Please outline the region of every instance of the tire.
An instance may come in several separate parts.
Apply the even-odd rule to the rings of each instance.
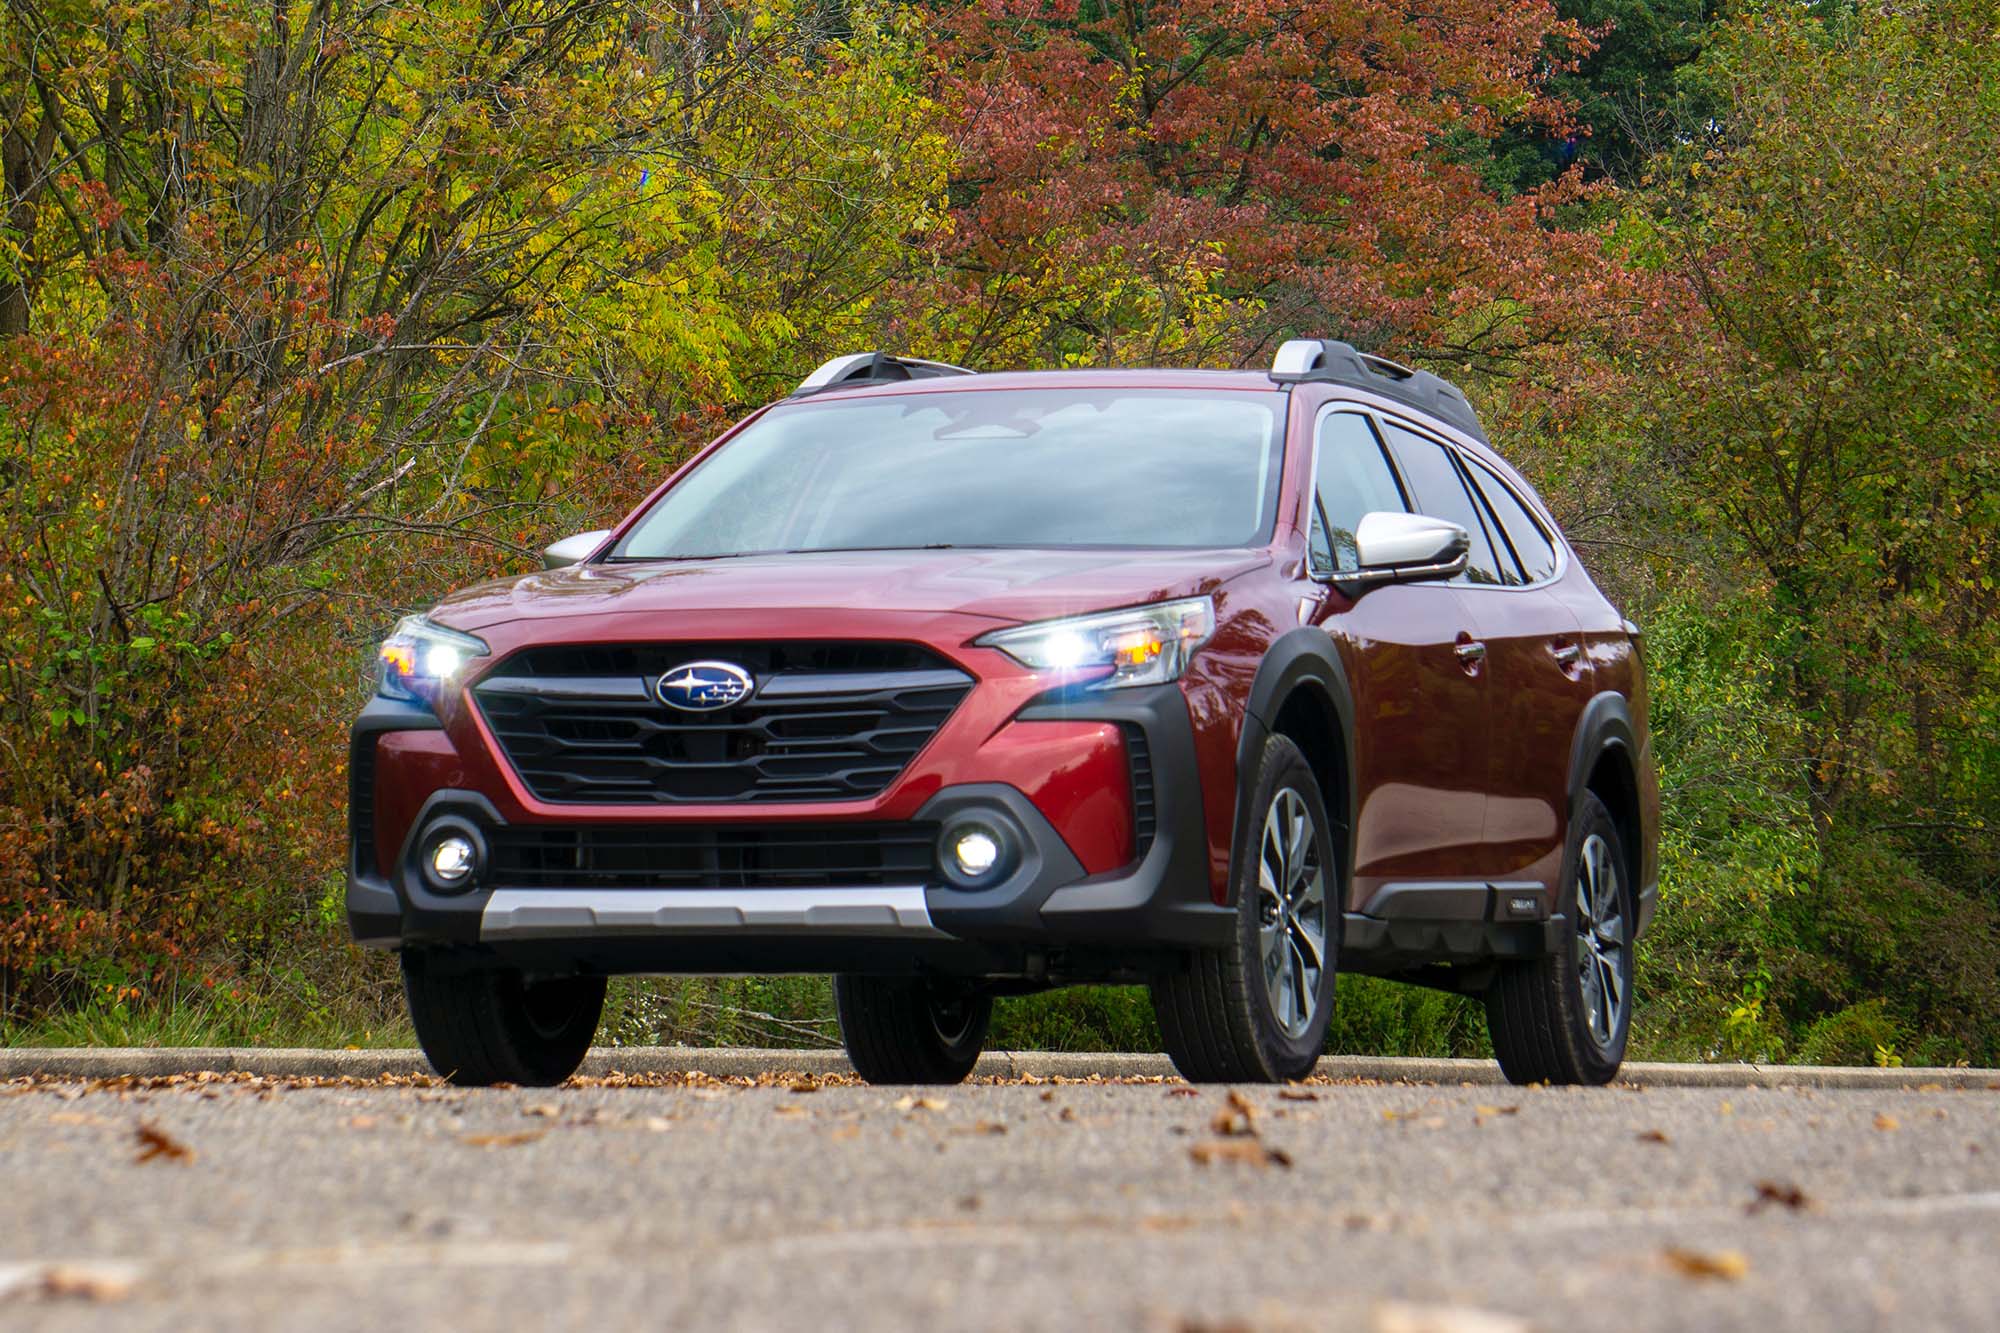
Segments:
[[[1275,735],[1265,743],[1250,791],[1249,846],[1238,849],[1230,884],[1237,907],[1236,938],[1229,948],[1197,951],[1186,964],[1153,980],[1152,995],[1165,1049],[1182,1075],[1191,1082],[1273,1082],[1306,1076],[1319,1059],[1332,1013],[1346,881],[1318,785],[1308,761],[1290,739]],[[1282,880],[1287,892],[1282,898],[1273,888]],[[1319,953],[1316,970],[1309,955]]]
[[[1618,829],[1607,809],[1594,794],[1586,793],[1572,826],[1563,864],[1561,909],[1567,924],[1563,947],[1546,957],[1503,964],[1485,996],[1489,1031],[1502,1071],[1511,1083],[1603,1085],[1615,1077],[1627,1050],[1633,995],[1633,934],[1637,903]]]
[[[834,977],[833,990],[836,1012],[847,1054],[857,1073],[870,1084],[957,1084],[970,1074],[984,1046],[991,1020],[992,998],[964,990],[954,991],[929,981],[842,974]]]
[[[429,953],[408,949],[401,954],[405,995],[420,1045],[437,1073],[457,1086],[479,1086],[508,1083],[524,1086],[551,1086],[562,1083],[579,1068],[596,1032],[606,991],[605,978],[580,976],[528,982],[519,971],[508,969],[463,970],[440,967]]]

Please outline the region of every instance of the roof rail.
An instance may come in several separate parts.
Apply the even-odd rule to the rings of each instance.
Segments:
[[[827,360],[801,381],[790,396],[798,397],[836,388],[845,388],[939,377],[974,374],[970,369],[946,363],[897,356],[876,351],[850,354]]]
[[[1361,388],[1404,403],[1434,416],[1485,443],[1489,439],[1465,395],[1453,384],[1430,372],[1411,369],[1390,360],[1361,352],[1345,341],[1297,339],[1282,343],[1273,359],[1269,378],[1281,383],[1328,382]]]

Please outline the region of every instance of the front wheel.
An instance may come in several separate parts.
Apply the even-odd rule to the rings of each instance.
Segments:
[[[1561,907],[1567,922],[1563,946],[1547,957],[1503,964],[1486,997],[1489,1030],[1496,1055],[1509,1082],[1602,1085],[1614,1078],[1625,1055],[1632,1009],[1634,936],[1636,903],[1616,822],[1595,794],[1585,793],[1565,856]]]
[[[1320,788],[1304,754],[1285,736],[1273,736],[1264,747],[1250,796],[1252,845],[1236,858],[1232,888],[1237,905],[1236,936],[1230,947],[1195,952],[1183,970],[1170,971],[1153,981],[1152,996],[1164,1044],[1178,1071],[1191,1082],[1275,1082],[1310,1074],[1321,1053],[1333,1008],[1344,882]]]
[[[495,968],[470,970],[442,967],[425,951],[405,949],[401,957],[406,998],[416,1034],[428,1060],[442,1077],[459,1086],[487,1086],[498,1083],[549,1087],[563,1082],[579,1068],[597,1029],[606,992],[605,978],[577,976],[530,981],[518,970]]]
[[[971,1073],[984,1046],[992,1011],[992,998],[964,988],[926,980],[845,975],[834,977],[833,991],[836,1013],[847,1053],[858,1074],[870,1084],[957,1084]]]

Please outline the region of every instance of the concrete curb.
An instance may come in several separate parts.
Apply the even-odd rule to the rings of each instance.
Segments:
[[[0,1048],[0,1079],[31,1077],[86,1080],[124,1076],[165,1076],[208,1071],[279,1077],[347,1077],[365,1079],[430,1073],[420,1052],[408,1049],[352,1050],[234,1048]],[[1795,1087],[1868,1090],[1947,1089],[2000,1090],[2000,1070],[1960,1068],[1899,1068],[1632,1063],[1624,1065],[1620,1082],[1644,1087]],[[672,1047],[599,1048],[587,1057],[583,1073],[671,1074],[698,1071],[719,1077],[795,1072],[820,1074],[852,1072],[842,1051]],[[1175,1071],[1164,1056],[1154,1054],[994,1051],[981,1056],[977,1075],[1009,1077],[1125,1078],[1172,1077]],[[1411,1083],[1492,1085],[1503,1081],[1494,1062],[1477,1060],[1327,1056],[1315,1071],[1323,1077]]]

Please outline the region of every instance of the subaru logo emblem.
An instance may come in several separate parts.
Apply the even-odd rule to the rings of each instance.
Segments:
[[[748,696],[753,688],[753,681],[748,672],[733,664],[717,661],[698,661],[681,665],[661,675],[653,689],[660,701],[671,707],[689,711],[708,711],[728,707]]]

